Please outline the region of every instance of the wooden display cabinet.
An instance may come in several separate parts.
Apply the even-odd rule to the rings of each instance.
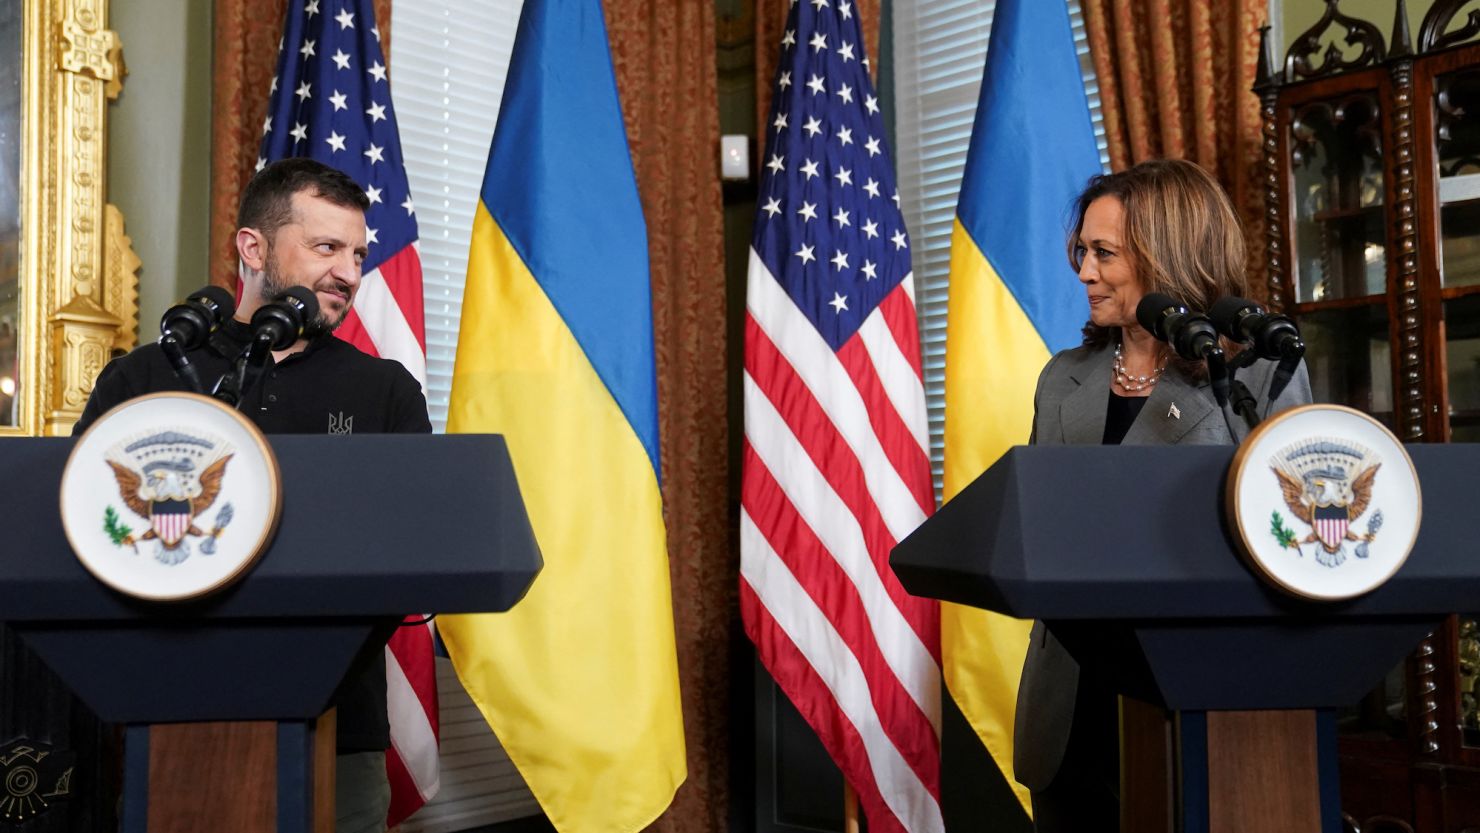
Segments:
[[[1297,38],[1277,69],[1264,42],[1255,92],[1261,97],[1266,178],[1268,297],[1271,306],[1296,316],[1308,344],[1307,362],[1316,399],[1350,405],[1377,416],[1406,442],[1480,442],[1480,2],[1435,0],[1415,38],[1408,28],[1405,2],[1398,0],[1390,29],[1342,13],[1339,0],[1327,0],[1324,15]],[[1480,629],[1475,618],[1456,615],[1362,701],[1341,714],[1340,762],[1346,829],[1363,833],[1462,833],[1480,830]]]

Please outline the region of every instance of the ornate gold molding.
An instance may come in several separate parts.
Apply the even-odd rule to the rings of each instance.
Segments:
[[[15,428],[0,428],[0,434],[55,435],[68,433],[84,405],[98,371],[114,351],[132,347],[137,319],[137,258],[123,232],[122,214],[106,204],[107,102],[118,96],[125,71],[118,35],[107,28],[108,0],[26,0],[24,39],[23,141],[21,170],[22,251],[20,280],[22,313],[21,403]]]
[[[138,320],[138,271],[143,263],[132,247],[132,241],[125,231],[123,214],[117,206],[109,202],[105,207],[105,244],[104,263],[105,273],[103,289],[104,308],[111,311],[121,319],[115,338],[114,350],[130,350],[137,344]]]
[[[79,9],[77,19],[63,21],[61,28],[60,60],[63,71],[89,76],[105,83],[105,92],[110,100],[115,100],[121,90],[121,80],[123,73],[120,41],[116,33],[110,30],[96,28],[95,17],[91,9]],[[94,28],[89,28],[84,20],[91,22]]]

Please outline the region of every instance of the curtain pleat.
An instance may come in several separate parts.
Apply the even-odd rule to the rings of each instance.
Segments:
[[[1243,222],[1247,245],[1246,261],[1251,289],[1258,294],[1264,287],[1263,239],[1265,224],[1261,191],[1259,99],[1251,92],[1257,67],[1258,28],[1268,14],[1263,0],[1082,0],[1094,66],[1098,77],[1112,168],[1120,171],[1140,161],[1157,158],[1186,158],[1208,169],[1226,189]]]
[[[719,123],[714,4],[664,0],[606,0],[606,15],[624,116],[646,222],[653,290],[662,474],[689,774],[669,810],[648,829],[670,833],[698,833],[725,829],[729,801],[730,635],[738,619],[738,564],[730,534],[723,206],[718,170]]]

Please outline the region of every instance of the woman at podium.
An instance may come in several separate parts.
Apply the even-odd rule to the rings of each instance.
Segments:
[[[1056,354],[1041,373],[1037,388],[1031,444],[1232,444],[1228,413],[1216,403],[1204,363],[1182,359],[1137,322],[1137,307],[1144,296],[1160,292],[1196,311],[1208,310],[1222,296],[1247,296],[1244,237],[1230,200],[1215,180],[1198,165],[1177,159],[1145,162],[1122,172],[1093,177],[1076,202],[1074,224],[1068,239],[1069,260],[1087,296],[1090,311],[1082,345]],[[1040,833],[1119,829],[1119,706],[1115,692],[1103,681],[1086,674],[1041,623],[1034,624],[1017,703],[1014,767],[1017,779],[1032,791],[1035,826]],[[1273,403],[1268,398],[1276,363],[1261,359],[1239,373],[1264,414],[1310,401],[1309,381],[1303,365]],[[1135,488],[1130,482],[1086,484],[1086,488]],[[1115,541],[1105,541],[1104,558],[1118,557]],[[1155,506],[1146,506],[1145,522],[1160,523]],[[1223,349],[1233,356],[1234,345],[1224,342]]]

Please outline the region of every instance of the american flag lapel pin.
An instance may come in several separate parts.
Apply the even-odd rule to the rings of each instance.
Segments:
[[[1180,410],[1173,402],[1170,406],[1169,411],[1167,416],[1171,418],[1180,419]]]

